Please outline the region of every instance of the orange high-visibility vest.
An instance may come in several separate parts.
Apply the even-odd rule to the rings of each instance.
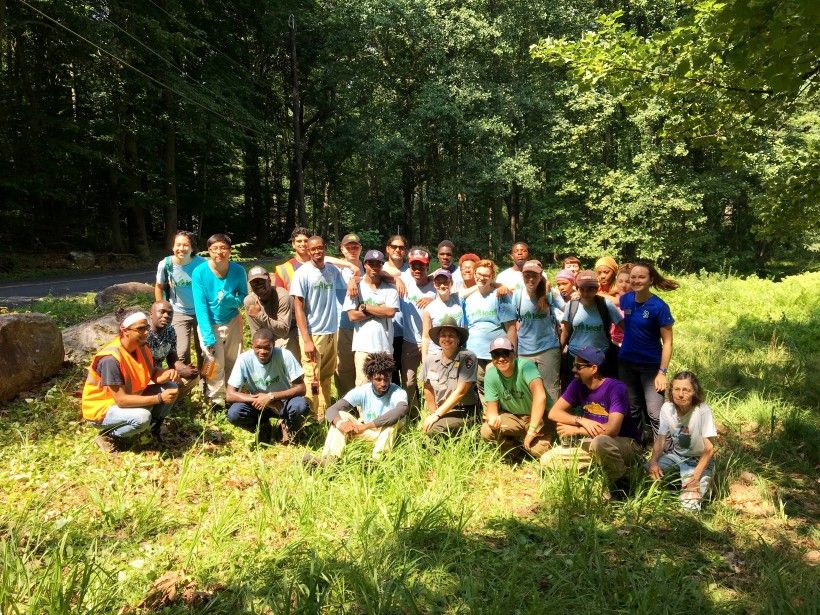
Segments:
[[[82,410],[83,418],[90,421],[99,422],[104,418],[108,408],[115,403],[110,391],[107,387],[101,385],[101,377],[97,370],[98,363],[103,357],[111,356],[118,362],[124,381],[125,392],[129,394],[140,394],[150,383],[154,370],[154,361],[149,348],[145,345],[138,347],[136,359],[121,345],[121,339],[117,337],[99,351],[92,360],[82,394]]]
[[[273,285],[289,291],[291,282],[295,272],[302,264],[299,260],[294,257],[292,258],[274,268]]]

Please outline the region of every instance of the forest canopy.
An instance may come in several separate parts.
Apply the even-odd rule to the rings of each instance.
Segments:
[[[713,0],[460,2],[440,0],[317,0],[310,2],[201,2],[190,0],[101,1],[7,0],[0,9],[0,237],[10,250],[92,249],[145,255],[182,227],[202,236],[225,230],[263,250],[284,243],[297,222],[336,240],[349,229],[380,240],[396,230],[423,244],[448,236],[461,250],[501,256],[513,239],[525,239],[542,259],[573,252],[589,259],[605,253],[624,259],[647,256],[674,270],[732,269],[760,273],[785,260],[808,266],[820,250],[818,83],[820,68],[820,4],[810,0],[718,2]]]

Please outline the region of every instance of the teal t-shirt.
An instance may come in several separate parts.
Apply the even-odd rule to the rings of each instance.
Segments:
[[[554,296],[549,292],[549,309],[545,312],[539,312],[537,304],[531,300],[525,289],[520,289],[515,291],[512,302],[515,307],[519,323],[518,336],[518,354],[524,356],[537,354],[553,348],[558,348],[560,344],[555,327],[555,322],[552,310],[555,304]]]
[[[246,351],[240,354],[228,379],[228,384],[237,389],[243,389],[250,394],[284,391],[291,387],[292,383],[303,376],[303,369],[289,350],[282,348],[274,348],[270,360],[264,364],[260,362],[252,350]]]
[[[156,279],[156,284],[167,285],[170,277],[171,285],[170,302],[175,313],[179,313],[187,315],[195,315],[195,311],[192,280],[192,275],[195,269],[207,260],[197,255],[193,255],[189,263],[182,265],[176,265],[171,257],[163,258],[158,264]]]
[[[585,346],[593,346],[606,353],[609,343],[597,305],[593,305],[588,310],[584,305],[579,303],[572,324],[572,334],[568,342],[569,352],[574,355]],[[621,322],[623,318],[618,310],[607,298],[606,305],[611,321],[616,324]],[[564,322],[568,321],[569,304],[568,302],[563,318]]]
[[[484,384],[486,402],[499,402],[499,409],[520,416],[530,415],[532,407],[532,401],[533,397],[529,387],[530,382],[541,377],[535,364],[528,359],[515,358],[514,362],[513,373],[510,378],[504,377],[493,365],[487,368]]]
[[[353,389],[343,397],[349,404],[360,408],[360,418],[366,423],[374,420],[394,408],[400,403],[408,404],[408,397],[406,391],[395,384],[391,384],[383,396],[376,396],[372,385],[368,382]]]
[[[493,340],[506,335],[504,323],[516,320],[516,315],[509,296],[499,298],[493,290],[487,296],[483,296],[477,291],[467,297],[464,302],[465,319],[469,333],[466,348],[474,353],[478,359],[490,359],[490,346]]]
[[[308,329],[311,334],[333,334],[339,329],[339,305],[336,292],[347,287],[337,266],[326,263],[321,270],[309,262],[300,267],[296,272],[291,282],[290,294],[295,297],[303,297]]]

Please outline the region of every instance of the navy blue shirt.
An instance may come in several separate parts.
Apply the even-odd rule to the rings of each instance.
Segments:
[[[624,294],[620,298],[620,306],[624,314],[623,326],[624,330],[624,335],[619,357],[621,361],[642,364],[660,364],[662,347],[660,333],[662,327],[674,325],[674,320],[668,306],[664,301],[655,295],[651,295],[644,303],[638,303],[635,298],[635,291]]]

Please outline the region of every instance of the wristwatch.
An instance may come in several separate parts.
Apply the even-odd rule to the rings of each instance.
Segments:
[[[580,418],[579,416],[575,416],[574,423],[576,427],[581,427]]]

